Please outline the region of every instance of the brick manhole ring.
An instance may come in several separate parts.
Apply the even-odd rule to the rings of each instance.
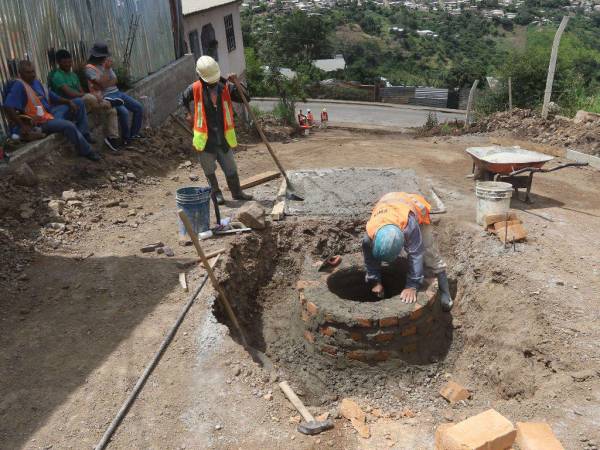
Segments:
[[[427,359],[427,355],[434,351],[433,344],[436,322],[441,313],[438,300],[438,287],[435,279],[427,279],[418,294],[416,303],[408,304],[402,302],[399,295],[405,285],[406,261],[401,260],[393,265],[383,267],[383,282],[386,292],[386,298],[380,300],[373,295],[364,280],[364,270],[361,255],[346,255],[340,265],[330,273],[318,272],[317,267],[305,265],[302,278],[298,283],[301,322],[307,351],[320,354],[341,365],[358,361],[373,364],[386,361],[401,360],[411,362]]]

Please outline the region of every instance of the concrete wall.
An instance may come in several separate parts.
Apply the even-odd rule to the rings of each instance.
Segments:
[[[182,91],[191,83],[196,80],[194,56],[190,54],[186,55],[135,84],[128,94],[140,100],[145,105],[147,112],[147,118],[149,125],[154,126],[160,125],[170,114],[176,110],[179,96]]]
[[[245,70],[245,65],[244,46],[242,36],[241,22],[239,8],[239,2],[184,16],[184,37],[189,53],[192,48],[189,41],[189,33],[197,30],[200,47],[200,52],[202,52],[201,34],[203,25],[212,24],[215,32],[215,38],[218,42],[218,60],[223,77],[230,73],[243,74]],[[231,13],[233,17],[233,22],[236,48],[230,52],[228,51],[224,19],[223,18]]]

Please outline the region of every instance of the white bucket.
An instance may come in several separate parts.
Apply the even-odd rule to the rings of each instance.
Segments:
[[[476,220],[479,225],[484,225],[484,216],[494,214],[504,214],[508,213],[510,206],[510,200],[512,196],[513,188],[511,183],[487,181],[476,183],[475,191],[477,199],[477,211]]]

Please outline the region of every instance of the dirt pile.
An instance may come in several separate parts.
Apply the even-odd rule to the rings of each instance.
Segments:
[[[536,112],[526,109],[516,109],[512,112],[500,112],[484,118],[468,130],[472,132],[489,132],[501,130],[506,130],[521,138],[526,138],[538,143],[567,148],[594,155],[600,155],[600,120],[593,120],[577,123],[573,120],[562,116],[557,116],[544,120]]]

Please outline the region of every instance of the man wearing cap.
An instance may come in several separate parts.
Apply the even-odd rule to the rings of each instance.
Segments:
[[[117,86],[117,77],[112,68],[113,64],[107,44],[101,43],[95,43],[92,48],[85,71],[85,74],[88,81],[88,87],[91,94],[110,102],[117,111],[122,141],[126,143],[131,140],[142,137],[140,133],[143,119],[143,107],[141,103],[119,90]],[[130,127],[130,111],[132,116]]]
[[[180,104],[184,106],[188,112],[187,119],[193,128],[193,145],[199,153],[199,159],[205,175],[219,204],[224,204],[224,199],[216,175],[216,163],[218,162],[226,177],[227,184],[234,200],[251,200],[252,196],[242,192],[233,150],[237,145],[233,115],[232,101],[243,102],[233,81],[236,75],[230,74],[227,79],[222,78],[218,63],[212,57],[204,55],[198,59],[196,69],[199,79],[188,87],[181,95]],[[193,116],[189,106],[192,101],[194,106]]]
[[[381,298],[385,296],[381,273],[381,262],[392,263],[399,257],[402,250],[407,253],[409,266],[406,278],[405,288],[400,295],[401,300],[406,303],[416,303],[418,289],[423,281],[425,271],[437,276],[443,311],[450,311],[453,305],[446,270],[446,265],[442,259],[435,244],[430,218],[431,205],[421,195],[402,192],[392,192],[383,196],[377,203],[366,226],[367,235],[363,239],[362,246],[366,269],[366,282],[372,285],[372,292]]]

